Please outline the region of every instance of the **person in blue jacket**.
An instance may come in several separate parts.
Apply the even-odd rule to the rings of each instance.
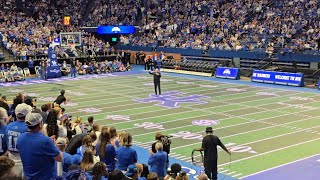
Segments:
[[[155,147],[157,151],[157,152],[153,154],[151,150],[150,152],[151,156],[149,157],[148,164],[151,166],[150,171],[150,172],[154,172],[157,173],[160,178],[165,177],[166,173],[166,167],[167,153],[163,151],[163,144],[159,142],[157,143],[156,143]]]

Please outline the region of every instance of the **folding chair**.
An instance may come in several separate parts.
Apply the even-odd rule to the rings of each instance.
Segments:
[[[23,71],[24,75],[26,76],[30,76],[31,75],[29,69],[28,68],[24,68]]]
[[[40,66],[36,66],[34,67],[35,69],[36,75],[37,77],[41,77],[41,73],[38,71],[41,69]]]

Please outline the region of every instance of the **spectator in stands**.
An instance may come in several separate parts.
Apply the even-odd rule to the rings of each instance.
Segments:
[[[11,69],[9,70],[18,71],[18,68],[15,63],[13,63],[10,68]]]
[[[8,103],[6,99],[6,96],[2,96],[0,99],[0,107],[3,107],[8,113],[10,109],[10,108]],[[8,120],[7,122],[9,122]]]
[[[6,156],[0,156],[0,179],[4,179],[2,180],[9,179],[17,179],[19,178],[15,177],[14,173],[12,172],[15,165],[14,161],[9,158]]]
[[[119,147],[117,150],[117,156],[116,156],[118,160],[117,169],[120,170],[126,171],[129,165],[137,163],[138,157],[137,159],[137,154],[135,150],[131,148],[132,144],[132,136],[128,133],[124,136],[123,141],[123,146]]]
[[[27,63],[27,66],[30,72],[30,74],[35,74],[34,64],[34,60],[33,62],[32,57],[30,57]]]
[[[139,174],[139,172],[137,166],[134,164],[130,165],[129,165],[127,170],[125,174],[126,178],[127,177],[129,178],[127,179],[138,180]]]
[[[29,112],[25,119],[25,123],[27,124],[29,131],[22,134],[20,136],[17,143],[17,147],[20,153],[23,166],[24,174],[28,179],[50,179],[56,177],[57,173],[55,170],[55,161],[62,162],[63,158],[62,152],[60,152],[51,139],[41,133],[43,126],[42,117],[39,113]]]
[[[41,107],[41,111],[42,112],[38,113],[42,115],[44,124],[47,124],[47,117],[49,113],[48,109],[49,111],[49,107],[48,104],[43,104]]]
[[[94,158],[93,153],[91,149],[85,149],[85,151],[84,151],[82,160],[80,164],[80,168],[84,171],[87,172],[92,171],[92,170],[94,166]]]
[[[77,153],[77,149],[82,146],[82,141],[85,136],[89,135],[93,142],[94,141],[98,138],[97,137],[95,133],[86,134],[88,133],[84,133],[76,135],[72,138],[71,139],[66,149],[66,153],[67,152],[72,155],[76,154]]]
[[[122,131],[118,134],[117,141],[115,141],[116,146],[118,149],[121,145],[122,147],[124,143],[123,140],[124,136],[125,137],[127,133],[124,131]]]
[[[158,173],[151,172],[153,173],[149,173],[147,177],[147,180],[159,180],[159,178],[157,174]]]
[[[138,180],[146,180],[146,178],[141,176],[143,172],[143,164],[136,164],[138,171]]]
[[[150,172],[155,172],[158,174],[159,178],[161,178],[165,177],[166,171],[166,165],[167,157],[167,153],[163,151],[163,145],[161,142],[157,142],[159,143],[156,143],[155,148],[157,152],[156,153],[150,152],[151,156],[149,158],[148,163],[151,167]]]
[[[172,178],[174,179],[176,178],[178,174],[182,169],[181,165],[177,163],[174,163],[174,165],[173,163],[168,171],[168,173],[165,178],[166,179],[170,180],[168,179]]]
[[[129,61],[126,66],[126,70],[128,71],[132,70],[132,67]]]
[[[67,66],[66,60],[65,62],[64,60],[61,66],[61,72],[63,76],[68,76],[69,72],[70,72],[69,68]]]
[[[110,138],[110,143],[115,147],[117,147],[116,143],[117,144],[119,144],[119,142],[115,142],[119,140],[116,139],[118,135],[117,134],[116,128],[115,127],[111,127],[109,128]]]
[[[0,68],[0,72],[2,70],[6,70],[7,69],[5,65],[5,64],[2,63]]]
[[[148,174],[149,174],[149,169],[148,165],[144,164],[142,164],[143,168],[143,170],[141,174],[141,177],[142,179],[146,179]]]
[[[71,140],[74,135],[76,135],[76,133],[73,127],[72,128],[73,124],[72,126],[72,121],[73,120],[69,119],[66,121],[67,133],[67,137],[69,141]]]
[[[111,65],[112,69],[113,72],[118,72],[119,71],[119,67],[117,62],[115,59],[112,63],[112,67]]]
[[[9,158],[13,160],[15,163],[14,174],[18,177],[22,177],[23,173],[23,169],[19,149],[17,146],[17,142],[20,138],[21,135],[29,129],[26,125],[25,120],[27,114],[32,111],[32,107],[24,103],[17,105],[16,109],[15,107],[15,112],[17,117],[17,121],[8,124],[6,131],[6,139],[8,147],[9,155],[8,153]]]
[[[123,173],[119,170],[115,170],[111,172],[111,174],[110,172],[108,176],[108,180],[125,180],[125,177]]]
[[[88,118],[88,122],[83,125],[82,128],[82,132],[85,133],[90,133],[91,132],[93,128],[93,124],[94,118],[93,116],[89,116]]]
[[[58,125],[59,131],[58,137],[67,138],[68,132],[67,122],[68,120],[68,116],[62,116],[60,120],[60,124]]]
[[[59,135],[59,128],[58,124],[59,124],[57,120],[58,118],[58,113],[55,109],[51,109],[51,110],[48,115],[47,120],[47,124],[45,127],[44,125],[45,129],[44,131],[46,135],[54,139],[57,139]]]
[[[69,166],[73,164],[72,161],[73,156],[66,152],[65,153],[65,149],[67,145],[67,140],[68,139],[64,138],[59,137],[56,141],[56,145],[58,149],[62,152],[63,156],[62,167],[63,172],[67,172],[69,167]]]
[[[73,129],[74,128],[76,132],[76,134],[80,134],[84,133],[82,130],[82,125],[83,127],[82,123],[82,119],[79,117],[77,117],[74,121]]]
[[[101,130],[99,129],[101,129],[99,125],[97,124],[93,124],[93,127],[92,132],[96,134],[96,137],[100,137],[101,133]],[[98,144],[99,138],[97,138],[93,143],[94,147],[95,146]]]
[[[116,152],[115,147],[111,144],[110,139],[111,139],[111,135],[107,130],[103,130],[105,131],[102,131],[100,137],[100,141],[97,145],[97,152],[100,158],[100,161],[105,163],[109,172],[111,172],[115,169],[116,159]]]
[[[7,112],[7,110],[1,107],[0,108],[0,143],[1,141],[0,147],[1,145],[0,150],[0,156],[6,156],[7,154],[7,142],[5,138],[6,130],[7,126],[6,125],[9,119]]]
[[[23,103],[24,99],[24,95],[22,93],[18,93],[16,97],[14,98],[13,103],[11,106],[11,110],[13,113],[13,117],[16,121],[17,118],[16,117],[15,109],[17,106],[18,105]]]
[[[83,157],[83,155],[86,149],[92,149],[92,140],[90,136],[88,135],[87,135],[83,137],[82,142],[82,147],[81,145],[78,149],[77,147],[77,154]]]
[[[107,180],[107,177],[108,173],[106,165],[102,162],[99,162],[95,164],[92,171],[92,180]]]
[[[198,176],[198,180],[209,180],[206,174],[203,173]]]
[[[177,176],[176,179],[177,180],[189,180],[187,173],[184,171],[180,171]]]

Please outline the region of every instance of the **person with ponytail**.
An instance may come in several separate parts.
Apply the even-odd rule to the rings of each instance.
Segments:
[[[115,169],[116,159],[116,152],[115,147],[111,144],[110,139],[111,139],[111,135],[108,130],[104,129],[101,133],[100,137],[100,141],[97,145],[97,154],[99,155],[100,159],[100,161],[105,163],[109,172],[111,172]]]
[[[129,165],[137,163],[138,157],[137,159],[137,154],[135,150],[131,148],[132,144],[132,136],[128,133],[126,133],[123,138],[123,146],[119,147],[117,150],[117,156],[118,162],[117,169],[119,170],[126,171]]]

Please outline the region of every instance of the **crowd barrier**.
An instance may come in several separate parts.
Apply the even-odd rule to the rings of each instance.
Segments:
[[[300,73],[294,73],[282,72],[270,71],[258,70],[254,70],[253,73],[251,81],[256,82],[267,83],[284,85],[293,86],[297,86],[301,87],[304,86],[304,74]]]

